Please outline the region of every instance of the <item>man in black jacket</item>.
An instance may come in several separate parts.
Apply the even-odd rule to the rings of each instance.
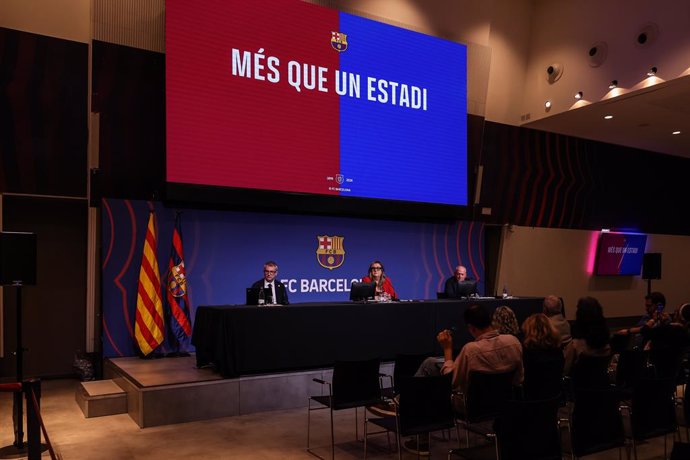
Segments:
[[[445,287],[444,291],[447,298],[458,298],[466,296],[470,294],[476,294],[476,289],[475,292],[466,292],[459,286],[462,282],[466,281],[467,277],[467,270],[465,266],[459,265],[455,268],[454,275],[447,279],[445,283]]]
[[[253,284],[251,288],[262,288],[263,286],[267,304],[278,304],[287,305],[289,304],[286,286],[276,279],[278,267],[275,261],[267,261],[264,265],[264,277]]]

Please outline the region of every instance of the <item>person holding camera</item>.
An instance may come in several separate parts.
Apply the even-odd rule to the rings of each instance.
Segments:
[[[427,358],[418,369],[415,376],[419,377],[452,374],[452,385],[454,390],[466,393],[468,387],[470,373],[474,371],[486,373],[500,373],[514,371],[513,384],[518,385],[522,383],[524,376],[521,342],[514,336],[509,334],[499,334],[492,324],[492,315],[483,305],[473,305],[466,309],[463,316],[469,332],[475,340],[464,345],[457,357],[453,360],[453,331],[446,329],[439,332],[436,338],[443,350],[444,355],[442,359],[436,358]],[[409,451],[421,455],[427,455],[428,449],[428,437],[417,444],[416,439],[409,440],[404,444],[404,448]],[[463,414],[464,408],[460,398],[454,398],[455,410]]]
[[[475,371],[494,373],[506,372],[512,370],[516,370],[515,381],[516,385],[521,383],[523,378],[522,347],[520,342],[515,336],[508,334],[500,334],[492,324],[492,316],[483,305],[472,305],[464,311],[464,320],[470,334],[475,340],[464,345],[457,357],[453,360],[453,331],[446,329],[439,332],[436,338],[444,353],[442,361],[437,358],[429,358],[423,362],[415,376],[423,376],[442,375],[453,373],[453,386],[455,390],[466,391],[470,372]]]

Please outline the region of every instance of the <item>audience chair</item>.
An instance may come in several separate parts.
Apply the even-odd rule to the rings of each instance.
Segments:
[[[401,437],[416,436],[419,445],[419,435],[426,435],[432,432],[456,427],[451,398],[451,383],[452,375],[428,377],[417,377],[407,376],[396,379],[396,387],[399,393],[396,404],[396,417],[370,418],[365,418],[364,433],[364,459],[367,454],[367,439],[369,435],[390,432],[395,433],[398,453],[398,458],[402,459],[402,452]],[[380,427],[386,430],[372,433],[367,432],[370,423]]]
[[[525,360],[524,365],[524,373],[523,390],[524,398],[530,400],[540,400],[553,398],[561,395],[563,387],[563,374],[564,360],[560,352],[557,360],[556,358],[546,360],[536,361],[531,361]]]
[[[649,376],[651,370],[648,364],[649,355],[647,351],[627,349],[620,352],[616,369],[616,384],[619,389],[626,391],[631,391],[640,379]]]
[[[574,399],[574,396],[578,389],[607,388],[611,386],[611,381],[609,375],[609,365],[611,360],[611,356],[606,356],[602,357],[596,356],[581,355],[578,360],[574,364],[570,375],[567,379],[566,389],[570,400]]]
[[[455,407],[457,420],[465,428],[466,440],[466,447],[469,447],[469,435],[471,431],[493,440],[497,458],[498,456],[498,447],[495,434],[490,426],[480,423],[491,421],[504,413],[506,401],[513,399],[515,391],[513,384],[515,371],[500,373],[470,372],[466,394],[460,393],[454,395],[459,399]]]
[[[448,298],[446,293],[444,292],[437,292],[436,295],[437,295],[437,299],[446,299]]]
[[[380,374],[382,393],[383,398],[392,399],[398,392],[395,385],[396,380],[402,377],[414,376],[422,362],[430,355],[426,353],[420,354],[398,353],[395,358],[393,371],[393,375],[387,374]],[[385,386],[384,382],[388,382],[389,386]]]
[[[429,355],[428,353],[422,354],[414,354],[398,353],[395,358],[393,373],[390,388],[383,388],[383,397],[392,398],[400,392],[397,387],[397,383],[401,378],[414,376],[422,363]]]
[[[633,335],[631,334],[612,334],[610,342],[610,346],[614,354],[621,353],[625,350],[631,350],[632,339]]]
[[[643,440],[664,435],[664,458],[667,458],[667,434],[679,433],[675,410],[675,380],[669,379],[644,378],[640,380],[633,391],[631,407],[625,409],[629,412],[632,435],[634,456],[637,460],[637,442]]]
[[[308,401],[307,451],[316,457],[324,458],[312,451],[310,443],[311,412],[315,410],[330,409],[331,457],[335,458],[335,446],[333,416],[333,411],[355,408],[355,438],[359,440],[358,431],[358,423],[357,408],[378,404],[382,403],[379,381],[379,369],[380,363],[379,358],[361,361],[336,361],[333,370],[332,384],[321,379],[312,379],[316,382],[327,388],[327,394],[316,396],[311,396]],[[312,407],[312,403],[317,403],[318,407]]]
[[[560,396],[543,400],[506,400],[504,413],[496,418],[494,425],[499,449],[500,460],[561,460],[562,456],[560,428],[558,417],[558,412],[560,404]],[[448,456],[449,460],[455,455],[465,459],[488,458],[488,453],[485,448],[471,448],[467,449],[450,449]]]
[[[673,449],[671,453],[670,460],[686,460],[690,459],[690,444],[681,442],[674,442]]]
[[[689,429],[690,421],[690,385],[686,382],[683,386],[683,395],[680,401],[682,405],[683,422],[684,422],[686,430],[686,438],[690,444],[690,433]]]
[[[501,460],[560,460],[562,455],[561,448],[561,440],[558,413],[560,402],[560,395],[542,400],[510,400],[506,402],[506,412],[496,419],[495,426],[498,441]]]
[[[685,350],[680,347],[668,346],[652,346],[649,352],[649,362],[653,369],[655,378],[666,379],[671,379],[676,382],[680,373]]]
[[[568,425],[571,455],[575,458],[619,447],[619,460],[621,456],[621,449],[625,444],[625,438],[622,418],[619,407],[619,394],[617,390],[612,388],[581,388],[576,390],[571,418]]]

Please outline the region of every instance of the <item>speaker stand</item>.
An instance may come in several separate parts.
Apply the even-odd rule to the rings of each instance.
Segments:
[[[24,440],[23,407],[23,392],[15,392],[13,395],[13,422],[15,438],[13,444],[5,447],[0,450],[5,455],[13,451],[20,455],[27,452]],[[22,281],[16,281],[11,285],[16,288],[16,381],[20,383],[23,382],[23,356],[22,333]]]
[[[648,296],[651,295],[651,278],[649,279],[647,279],[647,294]]]

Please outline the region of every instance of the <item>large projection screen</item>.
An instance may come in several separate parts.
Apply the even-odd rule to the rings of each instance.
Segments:
[[[467,168],[466,47],[460,44],[296,0],[173,2],[166,2],[166,39],[167,183],[280,192],[449,206],[468,205]]]

